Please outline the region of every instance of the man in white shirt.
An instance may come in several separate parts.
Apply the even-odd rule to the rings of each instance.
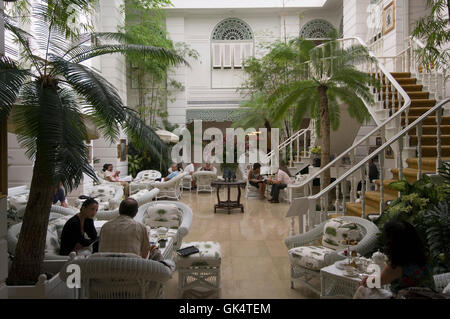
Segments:
[[[198,166],[198,163],[191,163],[185,167],[184,172],[189,173],[187,174],[191,175],[191,185],[193,189],[194,187],[195,189],[196,185],[195,181],[192,176],[193,174],[196,170]]]
[[[279,196],[280,190],[286,188],[289,183],[291,182],[288,174],[282,170],[278,169],[276,174],[276,178],[274,179],[268,179],[267,182],[268,184],[272,184],[271,193],[272,199],[268,200],[272,203],[279,203]]]

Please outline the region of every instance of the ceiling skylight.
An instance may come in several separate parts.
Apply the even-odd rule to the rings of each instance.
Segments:
[[[322,7],[328,0],[261,0],[172,0],[173,8],[180,9],[200,9],[211,8],[211,9],[220,8],[282,8],[284,3],[284,7],[291,8],[301,8]]]

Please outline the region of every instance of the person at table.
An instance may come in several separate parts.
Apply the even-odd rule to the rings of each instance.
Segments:
[[[124,253],[131,253],[146,259],[150,259],[158,261],[163,261],[164,259],[156,245],[151,245],[149,239],[147,229],[144,224],[143,224],[133,219],[138,212],[138,204],[136,200],[131,198],[127,198],[120,203],[119,210],[119,216],[105,223],[101,229],[99,241],[99,252]],[[164,264],[169,267],[174,266],[169,262],[165,261]]]
[[[206,162],[199,170],[200,171],[209,171],[216,172],[215,166],[214,168],[210,162]]]
[[[167,176],[163,178],[157,178],[156,181],[168,181],[175,177],[176,176],[180,173],[178,165],[175,163],[174,162],[171,166],[171,173]]]
[[[194,163],[196,162],[190,164],[185,167],[184,172],[189,173],[187,174],[191,175],[192,180],[191,181],[191,185],[194,189],[196,186],[195,178],[194,180],[192,177],[193,173],[195,172],[198,166],[198,163]]]
[[[252,169],[249,170],[248,175],[248,180],[249,184],[255,187],[259,190],[260,198],[260,199],[264,199],[266,197],[264,196],[265,190],[265,184],[263,178],[264,177],[260,174],[261,164],[259,163],[254,163]]]
[[[57,186],[55,188],[52,195],[52,204],[55,205],[59,202],[61,204],[59,205],[67,208],[68,206],[66,202],[65,192],[61,182],[59,182]]]
[[[381,272],[381,276],[380,280],[382,286],[390,284],[390,288],[394,297],[400,290],[411,287],[426,287],[434,289],[434,281],[430,271],[424,245],[414,226],[403,220],[395,219],[385,224],[383,231],[385,246],[385,253],[388,259],[387,264]],[[367,276],[362,279],[359,289],[367,289]]]
[[[278,169],[274,179],[269,179],[265,182],[268,182],[266,183],[272,185],[271,190],[271,198],[269,201],[272,203],[279,203],[279,196],[280,190],[286,188],[288,184],[290,184],[291,181],[289,176],[286,172],[279,168]]]
[[[116,170],[117,171],[113,171],[113,165],[111,164],[104,164],[103,169],[104,175],[106,180],[110,182],[115,182],[119,183],[123,186],[125,195],[125,197],[129,197],[129,183],[127,182],[120,181],[119,178],[120,171]]]
[[[88,251],[89,246],[93,245],[92,250],[94,252],[98,251],[97,233],[93,220],[97,213],[98,209],[98,202],[93,198],[88,197],[83,203],[79,213],[75,215],[66,222],[63,228],[61,235],[60,255],[68,255],[74,250],[77,254],[82,251]]]

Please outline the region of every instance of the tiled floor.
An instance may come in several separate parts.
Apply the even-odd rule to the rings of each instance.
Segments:
[[[286,247],[283,242],[290,229],[290,219],[284,217],[289,207],[287,203],[274,204],[255,198],[243,199],[244,209],[244,215],[237,208],[230,216],[224,211],[218,211],[215,215],[213,207],[217,200],[216,194],[202,193],[197,195],[195,191],[184,191],[181,201],[190,206],[193,212],[193,223],[189,233],[183,241],[217,241],[221,244],[222,252],[222,285],[221,298],[317,298],[318,296],[307,288],[297,283],[295,289],[290,289],[290,270]],[[165,298],[177,298],[177,272],[165,287]]]

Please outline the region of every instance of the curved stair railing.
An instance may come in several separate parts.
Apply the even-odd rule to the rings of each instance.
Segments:
[[[436,105],[422,115],[411,123],[407,125],[400,131],[354,166],[317,194],[307,197],[308,201],[307,222],[307,229],[325,220],[328,216],[329,201],[328,200],[333,190],[337,190],[335,194],[339,195],[338,189],[346,190],[347,186],[347,181],[356,174],[360,173],[362,176],[361,199],[362,211],[362,217],[366,218],[365,209],[365,204],[366,180],[369,160],[373,159],[378,156],[382,173],[385,159],[385,151],[395,143],[397,143],[399,148],[399,163],[402,163],[402,152],[404,139],[412,129],[416,129],[418,138],[417,148],[418,156],[418,176],[422,175],[422,154],[421,150],[422,128],[425,120],[434,114],[436,119],[436,146],[437,150],[436,165],[436,170],[438,170],[442,163],[441,132],[441,122],[444,106],[450,102],[450,98],[447,98]],[[335,201],[335,213],[346,215],[346,208],[347,198],[344,190],[342,196],[336,196]],[[384,174],[380,173],[380,189],[381,197],[379,209],[380,215],[384,208]],[[399,176],[401,176],[403,168],[399,166]],[[319,202],[319,211],[315,208],[318,200]]]
[[[315,133],[314,120],[311,120],[308,128],[302,129],[296,132],[278,146],[278,149],[270,151],[267,155],[268,163],[270,167],[276,166],[273,162],[276,154],[278,154],[289,147],[289,160],[288,167],[294,167],[294,163],[300,161],[299,158],[310,158],[311,155],[310,150],[315,139]],[[308,146],[308,142],[310,143]]]

